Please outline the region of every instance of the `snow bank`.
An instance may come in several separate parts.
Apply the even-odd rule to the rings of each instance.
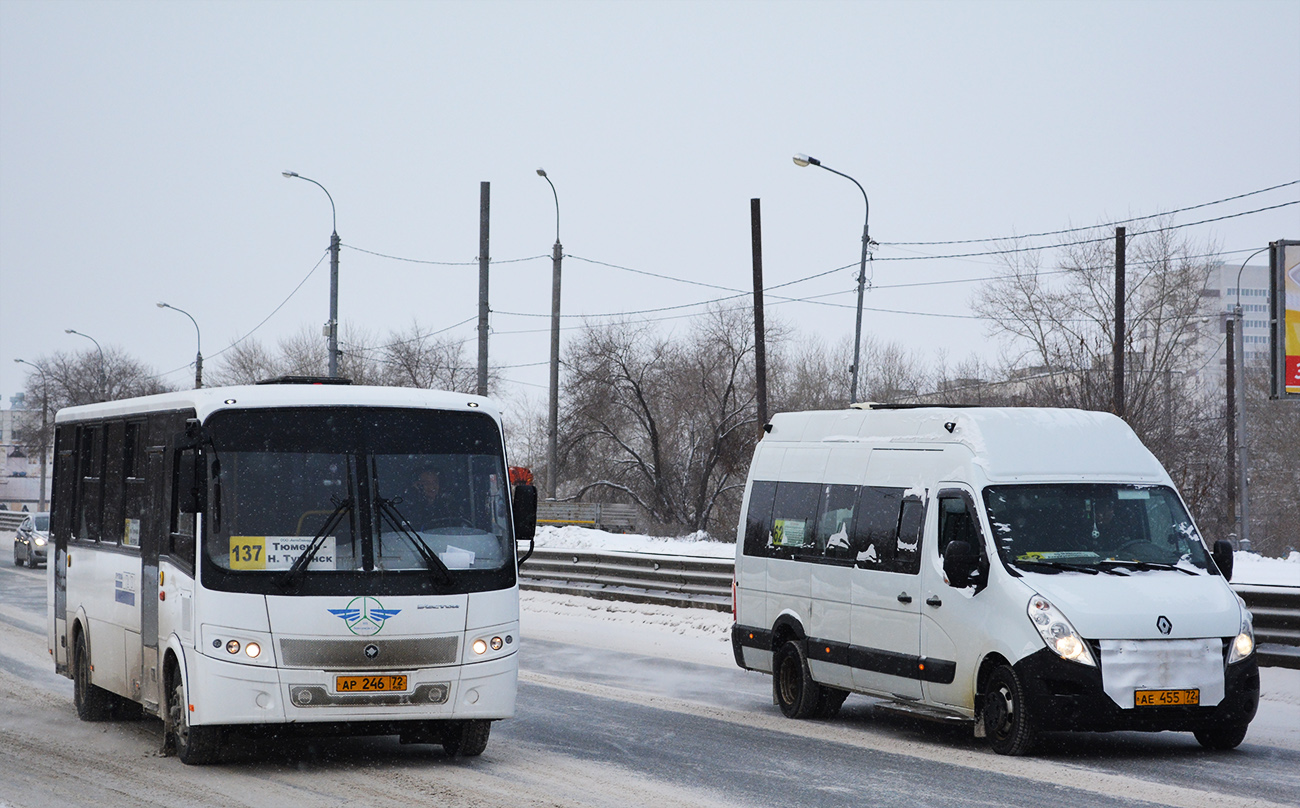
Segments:
[[[1232,580],[1234,584],[1276,585],[1300,587],[1300,551],[1293,551],[1285,558],[1267,558],[1256,554],[1237,551],[1234,555],[1234,564]]]
[[[575,526],[538,526],[535,546],[546,549],[573,549],[600,550],[709,558],[735,558],[735,543],[711,540],[702,532],[681,538],[664,538],[633,534],[619,534]]]

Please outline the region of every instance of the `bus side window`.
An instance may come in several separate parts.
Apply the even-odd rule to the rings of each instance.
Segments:
[[[768,555],[768,538],[771,531],[771,518],[776,489],[776,482],[756,481],[752,483],[746,516],[743,554],[750,556],[763,557]]]
[[[101,533],[103,498],[103,426],[78,426],[77,433],[77,482],[76,505],[77,539],[98,541]]]
[[[195,549],[197,514],[201,511],[202,487],[201,459],[197,450],[190,448],[176,453],[173,472],[171,529],[168,550],[173,559],[187,568],[193,568]]]
[[[822,486],[812,483],[779,482],[777,487],[773,510],[770,556],[781,558],[788,558],[815,552],[814,535],[814,523]]]
[[[852,559],[851,532],[859,494],[859,487],[848,485],[823,485],[816,525],[815,546],[825,559]]]
[[[871,569],[892,569],[897,539],[899,504],[904,489],[883,487],[863,486],[861,494],[859,511],[855,526],[853,547],[858,566]]]

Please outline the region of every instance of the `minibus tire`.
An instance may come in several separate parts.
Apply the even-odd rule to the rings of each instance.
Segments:
[[[1240,725],[1208,725],[1194,730],[1194,735],[1198,742],[1205,748],[1218,751],[1227,751],[1236,748],[1245,738],[1248,728],[1248,724]]]
[[[84,634],[78,633],[74,646],[73,670],[74,690],[74,704],[80,720],[90,722],[105,721],[112,717],[114,702],[113,694],[91,683],[91,669],[89,653]]]
[[[1036,734],[1032,714],[1028,707],[1025,688],[1014,668],[1004,665],[993,671],[989,678],[983,698],[982,716],[991,748],[998,754],[1013,756],[1022,756],[1027,754],[1034,744]]]
[[[820,717],[826,705],[823,687],[812,679],[803,645],[799,642],[791,640],[786,642],[778,649],[774,658],[773,677],[774,697],[783,714],[791,719],[799,719]]]
[[[489,738],[492,721],[478,719],[464,721],[452,726],[447,733],[442,743],[445,753],[450,757],[472,757],[480,755],[485,751]]]
[[[174,683],[168,708],[174,749],[178,758],[186,765],[203,765],[217,760],[221,749],[222,735],[220,727],[190,725],[188,718],[188,703],[183,682],[179,673],[173,673]]]

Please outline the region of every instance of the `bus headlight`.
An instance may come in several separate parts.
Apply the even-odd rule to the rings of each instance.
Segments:
[[[1064,615],[1048,601],[1039,595],[1034,595],[1029,602],[1027,610],[1029,618],[1041,636],[1047,647],[1063,659],[1095,667],[1095,662],[1087,644]]]
[[[489,649],[486,641],[482,639],[476,639],[472,645],[473,652],[477,655],[482,655]]]
[[[245,652],[248,657],[256,659],[260,655],[261,651],[260,645],[255,642],[249,642],[245,647]]]
[[[1253,652],[1255,647],[1251,617],[1249,611],[1244,611],[1239,633],[1231,643],[1228,662],[1230,664],[1243,660]]]

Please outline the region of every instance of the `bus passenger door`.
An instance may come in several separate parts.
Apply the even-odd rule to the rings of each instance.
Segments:
[[[161,714],[162,686],[158,644],[159,576],[158,558],[160,546],[169,527],[162,495],[162,481],[165,475],[164,458],[164,447],[150,440],[145,452],[143,477],[145,481],[143,517],[140,529],[140,547],[142,567],[140,587],[141,597],[141,614],[140,637],[142,652],[142,676],[141,701],[146,711],[156,715]]]

